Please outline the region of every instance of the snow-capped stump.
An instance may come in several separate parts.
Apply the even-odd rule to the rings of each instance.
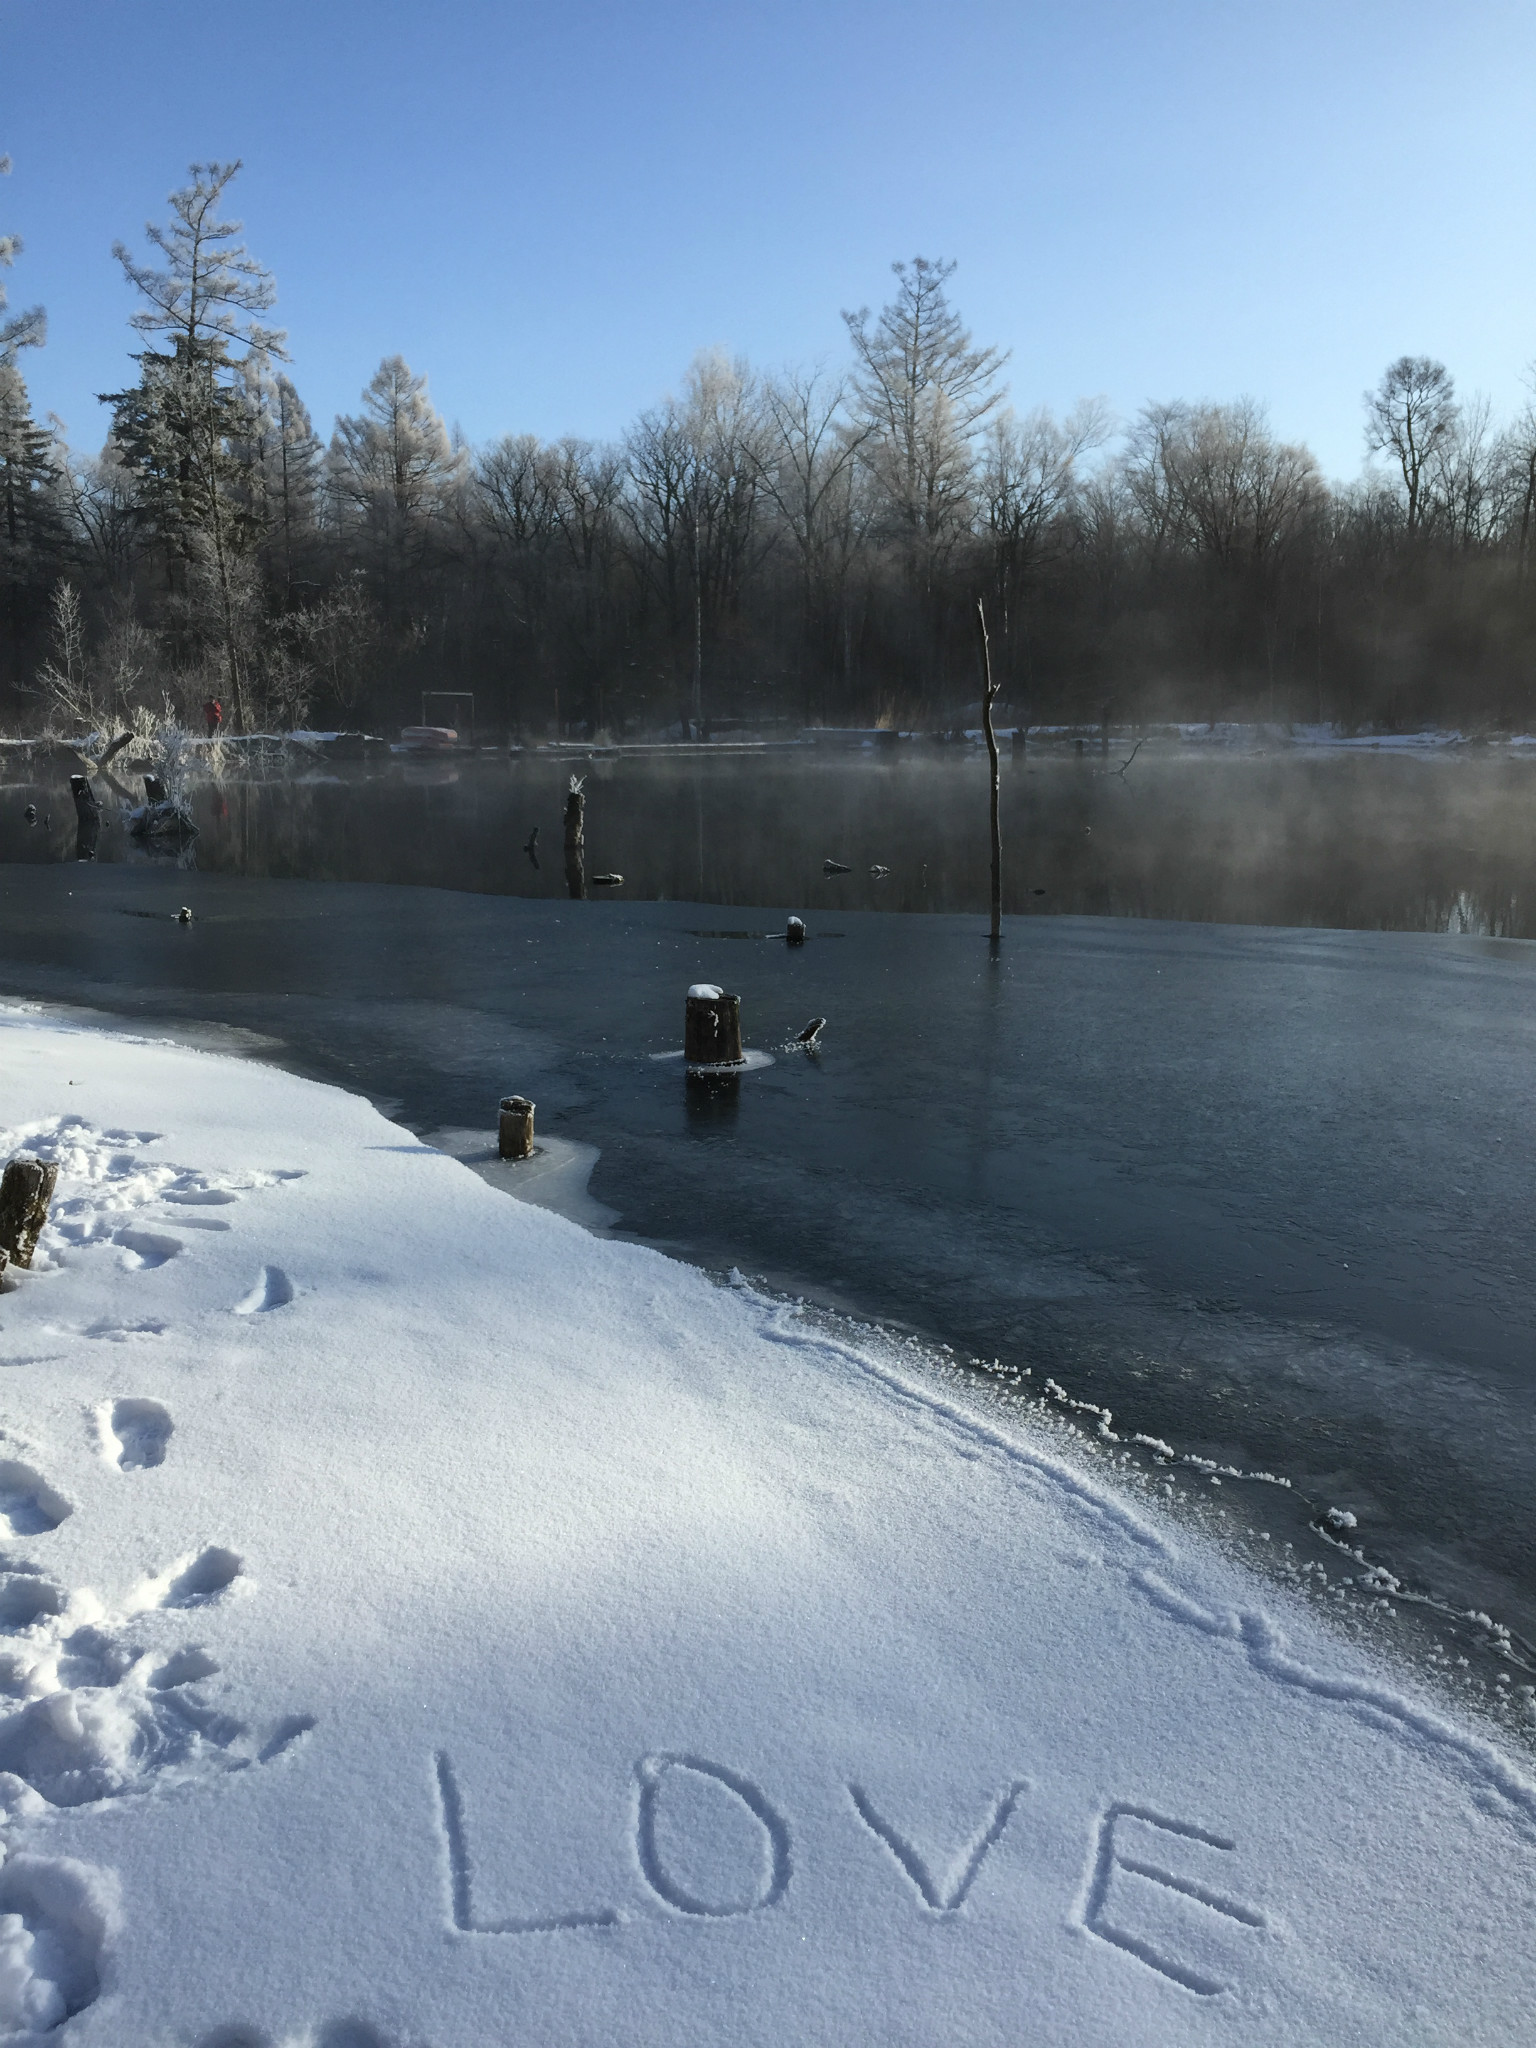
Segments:
[[[806,937],[806,928],[804,922],[799,917],[791,915],[788,919],[785,937],[788,944],[793,946],[804,944]]]
[[[565,848],[570,851],[584,846],[584,779],[572,775],[569,779],[563,822]]]
[[[44,1162],[28,1155],[18,1155],[8,1163],[0,1180],[0,1248],[17,1266],[29,1269],[41,1229],[45,1224],[58,1173],[57,1162]]]
[[[708,1068],[738,1067],[744,1064],[741,1033],[739,996],[725,993],[714,984],[694,984],[688,991],[685,1008],[685,1058],[688,1066]]]
[[[531,1099],[516,1095],[501,1099],[499,1115],[499,1157],[508,1160],[521,1160],[531,1156],[534,1149],[534,1127],[535,1105]]]

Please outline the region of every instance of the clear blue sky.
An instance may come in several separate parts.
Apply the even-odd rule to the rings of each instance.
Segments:
[[[696,349],[717,343],[765,365],[841,354],[840,308],[882,302],[895,256],[955,256],[954,295],[978,339],[1012,348],[1012,395],[1019,408],[1101,393],[1123,417],[1147,398],[1259,396],[1284,434],[1307,439],[1332,475],[1360,467],[1360,392],[1398,352],[1428,352],[1512,410],[1536,344],[1536,9],[1526,0],[1301,0],[1265,7],[1248,0],[948,0],[720,0],[538,0],[266,0],[0,0],[0,145],[16,162],[0,189],[0,221],[27,241],[11,280],[12,306],[47,305],[52,339],[26,363],[37,409],[57,411],[77,446],[98,445],[104,416],[91,395],[125,380],[130,295],[108,253],[114,237],[135,242],[193,159],[243,157],[233,197],[253,251],[275,271],[298,384],[324,433],[390,351],[428,373],[439,408],[477,441],[508,430],[610,436],[678,380]]]

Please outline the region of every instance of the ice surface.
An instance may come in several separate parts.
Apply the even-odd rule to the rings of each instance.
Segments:
[[[89,2048],[263,2043],[263,2048],[483,2048],[506,2041],[649,2044],[1390,2043],[1524,2039],[1536,1985],[1536,1785],[1494,1741],[1327,1637],[1312,1614],[1016,1427],[981,1418],[871,1345],[836,1340],[789,1308],[503,1195],[354,1098],[250,1063],[0,1015],[0,1150],[55,1151],[63,1170],[43,1263],[0,1301],[12,1498],[30,1525],[6,1538],[5,1585],[22,1590],[0,1626],[0,2040],[48,2031]],[[123,1254],[199,1211],[196,1194],[222,1193],[227,1232],[175,1228],[176,1255],[132,1264]]]

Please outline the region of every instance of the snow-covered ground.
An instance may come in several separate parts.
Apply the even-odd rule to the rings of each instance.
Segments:
[[[0,1011],[0,1150],[57,1156],[63,1171],[39,1262],[0,1298],[0,1661],[5,1860],[0,1867],[0,2039],[47,2032],[101,2048],[483,2048],[617,2044],[1416,2043],[1527,2039],[1536,1984],[1536,1786],[1490,1742],[1330,1641],[1310,1614],[1036,1442],[761,1297],[506,1197],[351,1096],[222,1056],[109,1035]]]

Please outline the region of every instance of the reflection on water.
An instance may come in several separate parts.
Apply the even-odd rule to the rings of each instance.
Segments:
[[[249,876],[427,884],[522,896],[575,898],[621,893],[592,879],[620,874],[628,898],[916,911],[985,910],[988,886],[986,769],[979,755],[833,756],[810,750],[760,755],[596,758],[586,768],[586,845],[560,856],[570,757],[485,755],[297,768],[292,774],[208,782],[192,793],[198,839],[179,864]],[[1536,937],[1536,762],[1488,750],[1427,757],[1143,753],[1124,775],[1096,760],[1035,755],[1004,764],[1005,905],[1010,911]],[[0,861],[71,861],[78,847],[67,772],[79,762],[62,752],[0,767]],[[118,798],[109,792],[94,856],[104,863],[171,858],[132,839]]]

